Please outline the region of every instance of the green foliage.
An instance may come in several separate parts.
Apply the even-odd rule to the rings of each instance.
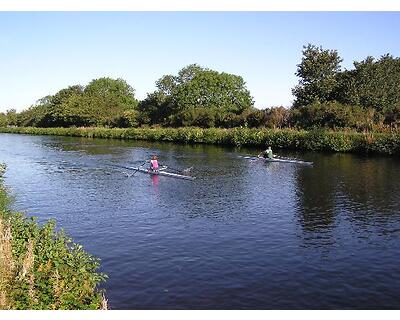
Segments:
[[[266,115],[264,111],[255,109],[244,113],[245,118],[245,122],[248,127],[260,127],[264,125],[265,123],[265,119]]]
[[[378,111],[382,112],[393,108],[400,103],[400,58],[394,58],[388,54],[377,60],[369,56],[364,60],[360,62],[354,62],[355,69],[350,71],[346,71],[341,75],[336,99],[344,103],[359,105],[365,108],[373,108]]]
[[[3,176],[6,170],[6,165],[1,163],[0,164],[0,212],[6,210],[6,207],[7,209],[9,205],[11,200],[9,196],[6,192],[6,189],[3,184]]]
[[[400,103],[398,103],[398,104],[386,111],[386,112],[384,115],[384,124],[394,128],[396,128],[400,127]]]
[[[0,304],[0,308],[17,309],[99,309],[104,306],[102,292],[97,289],[98,285],[106,279],[105,275],[97,271],[99,267],[99,260],[85,252],[81,246],[75,243],[61,231],[56,231],[54,220],[42,226],[38,224],[34,218],[27,218],[22,214],[8,211],[9,198],[2,184],[0,173],[0,235],[2,240],[0,263],[0,285],[3,299]],[[7,238],[7,229],[11,232]],[[10,247],[7,253],[6,247]],[[6,260],[2,260],[5,256]]]
[[[245,119],[242,115],[244,114],[240,115],[230,112],[226,112],[228,113],[217,113],[216,118],[216,125],[217,127],[228,128],[240,127],[245,126]]]
[[[209,70],[204,70],[196,74],[191,80],[177,86],[172,98],[176,106],[177,110],[181,111],[193,108],[215,108],[223,112],[241,113],[244,110],[252,106],[253,102],[249,92],[245,87],[245,83],[240,76]]]
[[[340,64],[342,60],[339,56],[336,50],[325,50],[321,47],[309,44],[303,47],[303,57],[301,62],[298,66],[296,74],[300,79],[299,85],[298,85],[293,89],[293,93],[296,98],[294,105],[296,107],[304,106],[316,102],[325,102],[331,100],[331,96],[337,86],[337,75],[340,71]]]
[[[279,128],[290,127],[292,114],[291,110],[285,108],[281,106],[282,107],[275,107],[268,109],[265,110],[265,126],[269,128]]]
[[[5,113],[0,112],[0,127],[4,127],[8,125],[7,117]]]
[[[379,60],[369,57],[360,62],[354,62],[354,69],[341,71],[340,65],[342,61],[336,50],[327,50],[310,44],[303,47],[303,57],[295,75],[300,77],[299,83],[293,90],[295,100],[292,109],[277,107],[260,110],[253,108],[253,101],[242,77],[205,68],[195,64],[189,65],[181,69],[177,75],[165,75],[156,82],[157,90],[151,93],[140,103],[135,99],[134,89],[121,79],[101,78],[93,80],[85,87],[77,85],[63,89],[52,96],[47,96],[39,100],[36,105],[18,114],[13,109],[4,114],[0,114],[0,126],[66,127],[89,127],[98,126],[126,128],[143,126],[219,128],[300,128],[309,130],[318,128],[331,129],[353,129],[359,131],[377,130],[384,131],[397,128],[400,123],[400,59],[385,54]]]
[[[17,113],[15,109],[11,109],[6,111],[6,114],[8,125],[12,126],[16,126],[17,124]]]
[[[118,125],[125,126],[132,124],[137,126],[137,117],[136,110],[138,102],[134,96],[134,89],[121,79],[101,78],[93,80],[85,87],[77,85],[66,88],[61,90],[52,96],[48,96],[41,99],[33,106],[27,110],[22,112],[18,115],[17,124],[21,126],[56,127],[83,126],[91,126],[96,125],[113,126]]]
[[[148,94],[147,98],[139,104],[139,110],[146,115],[144,119],[149,120],[148,124],[154,124],[178,126],[182,125],[186,126],[197,125],[203,127],[213,127],[218,121],[216,113],[229,114],[240,114],[245,110],[253,106],[253,101],[242,77],[222,72],[222,73],[193,64],[184,68],[179,71],[177,76],[169,75],[164,76],[156,82],[158,90],[152,93]]]
[[[101,78],[92,81],[85,87],[84,94],[89,102],[90,110],[95,113],[97,118],[96,125],[106,125],[110,126],[114,123],[116,118],[123,117],[125,111],[133,111],[137,107],[138,103],[134,96],[134,89],[130,86],[122,79],[114,80],[110,78]]]
[[[316,102],[305,107],[300,107],[294,110],[292,114],[292,121],[295,126],[307,129],[320,128],[327,128],[331,129],[342,128],[350,128],[360,130],[371,130],[378,126],[382,125],[383,118],[372,108],[365,110],[358,106],[344,105],[334,101],[332,102],[320,103]]]
[[[238,146],[258,146],[263,148],[267,145],[278,148],[305,150],[345,152],[367,152],[400,155],[400,131],[390,131],[386,133],[372,132],[362,133],[348,130],[340,131],[334,131],[319,128],[307,131],[290,129],[240,128],[225,129],[221,128],[195,128],[191,127],[177,128],[129,128],[125,129],[119,128],[49,128],[8,128],[0,128],[0,132],[46,135],[57,135],[96,138],[106,138],[158,141],[168,141],[182,143],[199,143]]]
[[[203,128],[207,128],[214,127],[216,118],[217,110],[213,109],[201,108],[192,108],[181,112],[177,117],[176,123],[177,122],[182,126],[195,126]]]
[[[83,87],[76,85],[58,91],[54,96],[50,96],[43,98],[39,100],[37,105],[44,113],[39,124],[44,127],[49,127],[68,126],[72,125],[73,121],[76,121],[78,117],[77,111],[79,110],[80,105],[80,101],[79,101],[83,94]]]
[[[47,104],[38,104],[38,105],[30,107],[29,109],[25,110],[18,114],[18,119],[17,121],[19,126],[25,127],[26,126],[31,126],[46,127],[48,124],[49,113],[48,106]]]
[[[11,110],[7,110],[6,113],[0,112],[0,126],[8,126],[8,125],[12,126],[16,126],[18,123],[17,124],[17,119],[18,115],[15,109],[9,109]]]
[[[140,115],[139,124],[150,124],[152,125],[157,124],[167,124],[169,118],[173,113],[173,108],[171,98],[164,93],[160,91],[155,92],[150,94],[144,100],[139,103],[138,108]]]
[[[293,89],[293,94],[297,97],[293,107],[303,109],[298,112],[294,109],[293,114],[296,124],[305,128],[314,127],[326,127],[330,128],[341,127],[354,128],[360,130],[369,130],[373,128],[397,127],[399,122],[398,118],[400,101],[400,58],[395,58],[387,54],[376,60],[371,56],[360,62],[354,62],[354,69],[341,71],[340,66],[341,60],[336,51],[324,50],[312,45],[304,47],[302,62],[298,66],[296,75],[300,77],[300,84]]]
[[[113,122],[111,126],[114,127],[126,128],[131,127],[138,127],[140,123],[139,112],[136,110],[127,110],[129,111],[124,111],[119,117],[115,117]]]

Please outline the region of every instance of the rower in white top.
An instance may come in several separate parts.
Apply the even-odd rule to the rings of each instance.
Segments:
[[[257,157],[259,159],[261,159],[266,162],[276,162],[293,163],[300,164],[311,165],[314,163],[296,159],[287,158],[279,156],[273,154],[272,148],[269,146],[266,150],[260,153]]]
[[[262,158],[261,157],[265,159],[273,159],[274,157],[273,152],[270,146],[269,147],[258,155],[258,158]]]

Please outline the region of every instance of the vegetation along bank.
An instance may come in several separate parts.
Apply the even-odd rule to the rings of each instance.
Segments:
[[[84,251],[81,245],[76,244],[61,231],[56,231],[54,220],[40,226],[33,218],[28,218],[23,213],[14,212],[9,209],[11,199],[3,183],[3,175],[5,171],[5,165],[0,164],[0,309],[74,309],[107,309],[107,302],[102,291],[96,287],[106,279],[105,275],[97,271],[99,264],[98,260]]]
[[[84,86],[75,84],[39,99],[36,103],[20,112],[11,108],[0,114],[0,127],[3,132],[84,136],[104,138],[119,138],[233,145],[251,145],[264,147],[269,143],[272,147],[311,150],[353,152],[374,152],[388,154],[399,154],[400,100],[400,58],[387,54],[377,59],[370,57],[353,63],[353,68],[342,69],[342,59],[336,51],[309,44],[303,47],[302,58],[295,73],[300,80],[292,90],[294,100],[291,106],[254,106],[254,100],[241,76],[213,70],[194,64],[184,67],[175,74],[164,75],[156,81],[156,90],[149,93],[142,101],[136,98],[134,88],[122,79],[100,78],[94,79]]]
[[[304,130],[283,129],[233,128],[229,129],[217,128],[199,128],[195,127],[177,128],[109,128],[100,127],[96,128],[77,128],[73,127],[65,128],[6,127],[1,127],[0,132],[7,133],[85,137],[90,138],[123,139],[157,141],[184,143],[198,143],[233,146],[253,146],[263,148],[268,145],[276,149],[284,149],[318,151],[369,153],[377,153],[393,155],[400,155],[400,131],[378,132],[337,131],[318,129],[308,131]]]

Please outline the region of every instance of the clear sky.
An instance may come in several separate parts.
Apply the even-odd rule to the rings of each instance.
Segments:
[[[90,80],[100,77],[122,78],[135,88],[137,98],[142,99],[155,89],[155,81],[165,74],[175,74],[184,66],[193,63],[216,70],[240,75],[244,78],[258,108],[280,105],[289,106],[293,100],[291,89],[298,81],[295,75],[296,66],[301,60],[302,46],[311,43],[331,49],[336,49],[344,60],[343,67],[351,68],[354,60],[359,61],[370,55],[378,58],[387,52],[400,57],[400,12],[395,12],[0,12],[0,112],[13,107],[20,111],[27,108],[40,98],[73,84],[86,85]]]

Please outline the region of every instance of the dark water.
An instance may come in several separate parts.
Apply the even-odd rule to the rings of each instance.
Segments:
[[[239,150],[208,146],[188,146],[169,144],[0,134],[0,162],[7,162],[6,184],[11,187],[16,198],[15,207],[43,220],[52,219],[88,251],[102,260],[102,270],[110,276],[105,286],[111,309],[334,309],[355,308],[359,309],[400,308],[400,162],[398,158],[347,155],[343,154],[285,153],[280,154],[300,157],[315,163],[314,167],[286,164],[252,162],[239,157],[259,150]],[[140,164],[155,152],[162,163],[179,171],[192,166],[196,181],[188,181],[164,177],[154,177],[140,173],[128,178],[122,170],[115,170],[106,164]]]

